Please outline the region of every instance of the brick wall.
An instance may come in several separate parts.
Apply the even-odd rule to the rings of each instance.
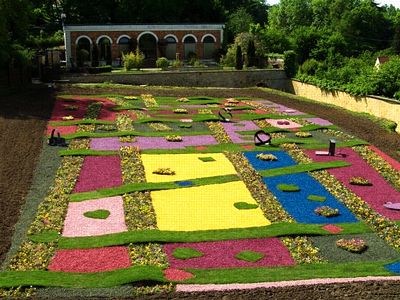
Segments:
[[[81,36],[85,36],[89,37],[92,41],[93,45],[95,45],[98,38],[101,36],[105,35],[111,38],[112,42],[111,48],[112,58],[113,61],[121,56],[118,44],[117,43],[118,38],[123,35],[126,35],[133,39],[137,39],[141,32],[135,31],[113,31],[105,32],[81,31],[79,32],[71,32],[71,51],[73,60],[76,61],[76,40]],[[190,34],[194,35],[197,39],[196,48],[196,53],[199,58],[203,58],[203,44],[201,41],[202,37],[207,34],[212,34],[216,39],[215,48],[217,49],[221,47],[221,35],[220,31],[216,30],[203,31],[195,30],[189,30],[185,31],[179,30],[181,31],[152,31],[158,38],[159,40],[164,38],[166,35],[171,34],[178,38],[177,45],[177,52],[182,60],[184,57],[184,45],[182,40],[185,35]],[[157,56],[159,56],[159,50],[157,45]]]

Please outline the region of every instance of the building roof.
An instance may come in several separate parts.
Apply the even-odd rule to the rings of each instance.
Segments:
[[[224,24],[78,24],[65,24],[64,27],[64,31],[73,31],[77,32],[82,31],[143,31],[170,31],[207,30],[223,30],[225,26]]]
[[[377,58],[377,63],[382,64],[383,64],[389,61],[390,59],[390,57],[386,56],[380,56],[378,57]]]

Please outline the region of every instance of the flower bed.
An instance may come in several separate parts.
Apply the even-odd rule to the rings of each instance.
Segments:
[[[222,268],[245,267],[257,267],[290,266],[296,264],[288,250],[278,238],[266,238],[264,239],[255,239],[237,240],[210,242],[192,243],[180,243],[166,244],[164,248],[168,256],[170,266],[174,268],[195,268],[201,269]],[[176,249],[183,247],[190,248],[202,253],[202,256],[185,259],[181,259],[175,258],[173,254]],[[244,251],[253,251],[264,255],[263,257],[253,262],[236,258],[235,256]]]

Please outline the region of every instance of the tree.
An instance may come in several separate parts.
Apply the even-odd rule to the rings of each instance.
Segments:
[[[262,47],[265,53],[277,53],[282,54],[286,51],[292,48],[289,40],[286,33],[279,29],[270,27],[265,28],[261,29],[254,33],[260,41],[262,43]]]
[[[248,44],[247,51],[246,50],[247,57],[246,55],[247,59],[246,65],[247,67],[251,67],[255,66],[256,58],[256,51],[254,41],[255,40],[251,39]]]
[[[236,64],[235,68],[238,70],[242,70],[243,68],[243,58],[242,51],[240,46],[237,46],[236,51]]]
[[[294,77],[296,74],[297,70],[296,53],[293,51],[286,51],[284,54],[284,68],[286,75],[290,78]]]
[[[227,33],[228,41],[232,41],[234,37],[238,35],[239,33],[248,32],[250,28],[250,26],[254,21],[251,15],[247,12],[245,8],[239,8],[239,9],[234,12],[234,13],[230,15],[226,25],[226,29]]]
[[[312,12],[310,2],[312,0],[281,0],[280,4],[275,5],[269,10],[268,17],[270,26],[273,28],[282,30],[287,33],[291,32],[297,28],[303,26],[310,26],[312,23]]]
[[[301,64],[305,61],[311,57],[311,53],[316,47],[321,36],[320,32],[317,28],[304,26],[296,29],[291,36],[291,41],[297,56],[298,63]]]

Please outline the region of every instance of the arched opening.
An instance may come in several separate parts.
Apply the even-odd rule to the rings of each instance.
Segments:
[[[120,56],[122,56],[122,54],[125,54],[129,52],[130,48],[130,38],[128,37],[121,37],[118,41],[118,51]]]
[[[77,42],[76,51],[76,55],[77,65],[80,67],[86,66],[90,66],[91,65],[92,55],[92,48],[91,41],[86,37],[81,37]]]
[[[206,36],[205,38],[204,36],[203,43],[204,51],[203,53],[204,59],[212,59],[215,49],[215,41],[213,37],[211,36]]]
[[[186,59],[191,56],[190,53],[192,53],[196,54],[196,40],[194,36],[186,36],[184,39],[184,51],[185,59]]]
[[[99,65],[111,65],[111,42],[109,38],[107,37],[102,37],[102,38],[98,40],[98,55]]]
[[[172,60],[176,58],[177,42],[177,41],[174,37],[170,36],[166,38],[167,43],[166,52],[166,58]]]
[[[156,37],[149,33],[146,33],[139,37],[139,47],[140,51],[144,54],[146,60],[155,60],[157,57],[157,42]]]

